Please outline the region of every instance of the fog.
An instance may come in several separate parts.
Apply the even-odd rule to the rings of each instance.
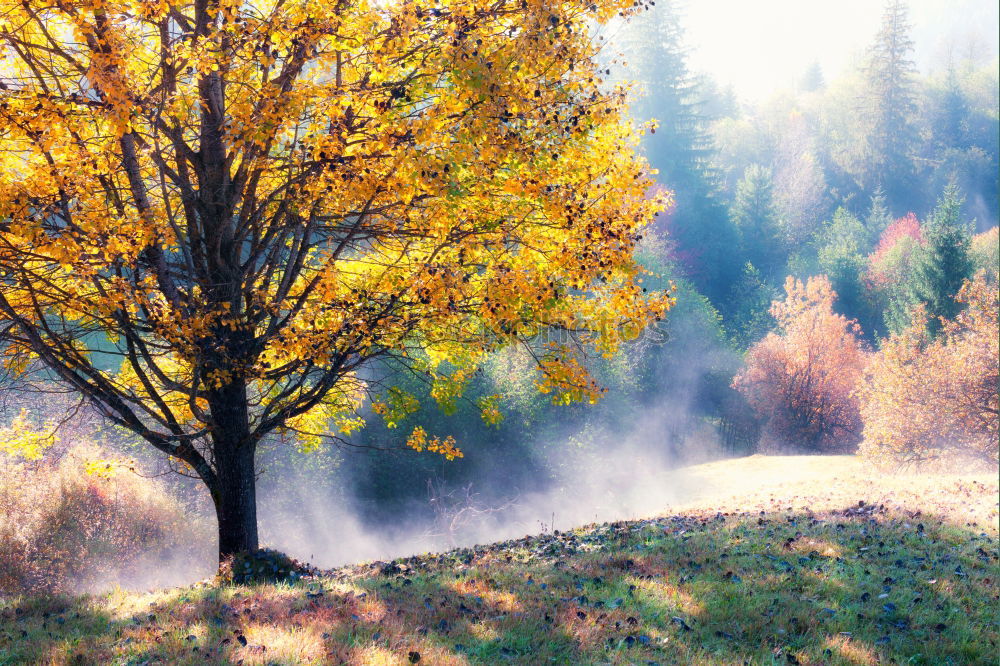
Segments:
[[[378,526],[363,521],[357,503],[324,494],[308,475],[299,475],[279,490],[295,509],[281,509],[288,504],[263,501],[261,507],[262,539],[298,558],[325,568],[368,560],[379,560],[497,541],[546,531],[571,529],[588,523],[641,517],[663,513],[670,505],[690,501],[704,492],[695,480],[688,479],[674,456],[650,446],[650,441],[658,441],[665,425],[655,414],[624,436],[607,435],[601,443],[605,450],[598,457],[579,452],[561,461],[560,471],[547,488],[534,491],[505,487],[505,477],[516,476],[518,471],[498,469],[493,477],[450,488],[454,494],[412,503],[392,521]],[[712,434],[701,431],[686,443],[698,448],[699,456],[709,460],[719,450]]]
[[[758,102],[778,91],[793,89],[807,68],[814,62],[819,64],[828,81],[839,77],[855,66],[878,30],[884,3],[871,0],[846,0],[839,2],[815,0],[770,0],[752,3],[739,0],[700,0],[684,2],[683,9],[691,70],[709,74],[723,86],[731,86],[741,98]],[[983,64],[997,57],[1000,37],[1000,11],[996,2],[988,0],[912,0],[908,3],[915,50],[913,59],[921,73],[928,74],[943,70],[948,64],[968,58]]]
[[[709,491],[685,473],[686,466],[734,454],[726,450],[717,429],[704,413],[718,410],[719,375],[725,377],[739,364],[739,357],[712,328],[711,312],[700,309],[693,299],[676,307],[664,331],[651,332],[624,351],[620,358],[637,366],[624,368],[625,381],[612,386],[604,402],[594,406],[551,409],[528,442],[517,442],[520,455],[484,464],[479,457],[493,454],[460,437],[457,443],[467,451],[466,458],[444,463],[423,475],[411,472],[387,482],[379,472],[379,466],[402,471],[429,455],[405,451],[392,453],[348,448],[340,453],[340,463],[333,473],[311,471],[293,463],[283,468],[290,477],[264,476],[261,480],[260,515],[263,541],[322,567],[486,543],[550,530],[567,530],[586,523],[651,516]],[[364,481],[351,476],[368,473],[391,498],[381,502],[366,496]],[[652,377],[642,392],[628,385],[642,369]]]

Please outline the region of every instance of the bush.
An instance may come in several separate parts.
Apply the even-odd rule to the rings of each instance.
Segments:
[[[861,430],[857,402],[852,396],[866,359],[856,323],[833,312],[835,296],[827,277],[811,277],[804,286],[800,280],[788,278],[785,287],[787,296],[784,302],[773,302],[771,311],[781,330],[770,333],[748,351],[745,368],[734,379],[733,386],[745,395],[750,404],[765,423],[761,442],[765,450],[790,449],[821,453],[851,451],[858,445]]]
[[[923,463],[950,458],[970,459],[996,467],[998,459],[998,411],[1000,407],[998,358],[1000,354],[997,285],[981,273],[972,281],[967,281],[956,298],[966,307],[953,321],[943,321],[942,333],[933,340],[928,336],[924,312],[917,308],[909,328],[887,340],[866,370],[858,393],[864,429],[861,453],[872,460],[899,463]]]
[[[66,448],[59,446],[35,460],[0,454],[0,595],[72,592],[94,589],[113,583],[149,586],[189,581],[212,571],[202,571],[215,540],[205,522],[185,509],[166,492],[158,480],[143,478],[128,470],[108,469],[102,476],[85,472],[86,462],[107,456],[93,445],[76,445]]]
[[[984,271],[986,279],[993,282],[997,282],[998,276],[998,267],[1000,267],[1000,228],[995,226],[987,231],[974,236],[972,240],[970,253],[975,272]]]
[[[219,583],[241,585],[286,582],[294,582],[305,576],[317,575],[319,571],[279,551],[264,548],[249,552],[244,552],[228,557],[221,563],[218,574]]]

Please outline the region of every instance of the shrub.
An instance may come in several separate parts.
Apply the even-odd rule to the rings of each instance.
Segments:
[[[71,592],[98,588],[111,583],[156,585],[190,581],[202,573],[194,562],[209,562],[214,538],[202,520],[165,494],[159,481],[141,477],[128,470],[106,469],[102,476],[84,471],[88,461],[107,456],[91,444],[56,447],[37,459],[0,454],[0,595]],[[183,570],[169,565],[183,561]]]
[[[254,551],[238,553],[227,558],[222,562],[217,576],[220,583],[240,585],[285,582],[294,582],[305,576],[319,574],[318,570],[298,561],[279,551],[262,547]]]
[[[927,333],[926,316],[921,308],[916,310],[909,328],[887,340],[865,371],[858,393],[864,429],[863,455],[878,462],[921,463],[953,457],[972,459],[995,466],[998,460],[998,393],[1000,344],[998,340],[998,290],[996,284],[981,273],[961,288],[957,298],[966,307],[954,320],[942,322],[942,333],[932,340]]]
[[[987,280],[997,283],[998,273],[998,267],[1000,267],[1000,228],[995,226],[990,229],[973,237],[971,245],[971,256],[975,272],[985,271]]]
[[[852,451],[860,439],[860,419],[856,400],[852,396],[866,359],[856,323],[833,312],[833,304],[836,296],[826,276],[810,277],[806,284],[790,277],[786,281],[786,300],[772,303],[771,312],[779,326],[779,331],[770,333],[748,351],[745,368],[735,377],[733,384],[765,422],[762,444],[767,450],[789,448],[814,452]]]

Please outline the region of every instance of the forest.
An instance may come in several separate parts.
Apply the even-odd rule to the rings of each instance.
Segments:
[[[885,0],[876,21],[853,26],[868,41],[839,72],[790,52],[799,72],[796,83],[751,96],[693,64],[692,7],[678,0],[340,2],[0,1],[0,663],[233,663],[742,663],[988,662],[998,636],[981,589],[995,590],[1000,450],[1000,68],[996,26],[987,27],[988,47],[935,51],[918,42],[908,2]],[[742,542],[783,584],[715,558]],[[567,588],[573,612],[552,605],[545,587]],[[736,608],[785,622],[778,637]],[[903,612],[900,588],[926,605]]]

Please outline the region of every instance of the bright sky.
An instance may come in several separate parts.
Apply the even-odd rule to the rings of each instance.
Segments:
[[[692,70],[710,73],[722,86],[733,85],[738,95],[747,99],[758,99],[778,90],[792,87],[812,61],[819,61],[827,81],[834,79],[871,43],[879,28],[884,3],[880,0],[686,0],[683,20],[686,42],[691,49],[689,63]],[[915,48],[915,60],[922,71],[927,71],[932,64],[945,61],[950,50],[961,60],[973,51],[981,61],[989,61],[997,56],[1000,33],[1000,11],[996,0],[909,0],[909,14]]]

